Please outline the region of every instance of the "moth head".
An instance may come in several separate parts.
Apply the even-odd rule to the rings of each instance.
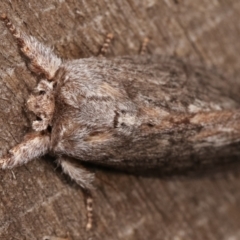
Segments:
[[[45,80],[41,80],[30,96],[27,102],[28,109],[34,113],[38,118],[38,120],[33,122],[33,129],[37,131],[41,131],[47,129],[47,127],[52,124],[51,123],[55,107],[54,90],[54,82],[52,81]]]

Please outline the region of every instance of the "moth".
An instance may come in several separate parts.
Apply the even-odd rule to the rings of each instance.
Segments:
[[[189,168],[218,161],[226,161],[231,158],[239,156],[240,125],[239,102],[239,89],[230,86],[225,78],[215,72],[198,65],[173,57],[167,57],[156,55],[128,56],[110,58],[98,57],[91,57],[86,59],[68,60],[63,60],[56,55],[51,48],[45,46],[32,36],[28,36],[16,28],[4,13],[1,17],[17,42],[21,51],[28,60],[29,69],[35,74],[39,75],[41,79],[27,101],[27,107],[37,116],[32,125],[33,131],[25,136],[21,143],[11,149],[8,154],[0,158],[0,165],[2,169],[9,169],[26,163],[48,153],[56,157],[56,160],[66,174],[83,188],[91,190],[94,175],[80,164],[85,162],[117,168],[142,168],[147,169],[156,168],[168,170],[183,168]],[[101,52],[106,52],[111,36],[109,36]]]

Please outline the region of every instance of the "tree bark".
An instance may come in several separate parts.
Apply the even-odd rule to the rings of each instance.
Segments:
[[[86,208],[84,202],[84,195],[80,189],[57,170],[50,157],[45,158],[15,169],[0,172],[0,239],[41,239],[47,235],[65,237],[68,232],[73,239],[137,239],[236,239],[240,238],[240,211],[239,206],[240,168],[237,162],[222,166],[214,165],[212,169],[205,169],[188,174],[165,176],[136,176],[117,171],[95,168],[96,176],[94,196],[94,226],[91,232],[85,231],[86,217]],[[107,33],[113,32],[115,36],[114,43],[110,50],[109,56],[132,55],[137,53],[144,37],[151,36],[151,41],[148,49],[150,54],[175,55],[219,69],[228,76],[227,81],[234,88],[240,88],[239,74],[240,30],[239,22],[240,4],[236,1],[208,1],[174,0],[158,1],[154,0],[102,1],[53,0],[45,1],[30,0],[26,1],[11,1],[3,0],[0,4],[1,12],[6,12],[11,20],[25,32],[34,36],[46,44],[54,46],[56,53],[64,59],[74,59],[97,55]],[[30,130],[31,115],[25,107],[25,102],[38,79],[30,73],[21,56],[13,39],[3,24],[0,24],[0,62],[1,66],[0,73],[0,148],[2,154],[21,141],[22,137]]]

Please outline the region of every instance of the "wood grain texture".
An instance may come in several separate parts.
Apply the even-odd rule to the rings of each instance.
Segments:
[[[166,177],[154,176],[135,176],[117,172],[95,169],[97,175],[94,207],[95,219],[94,229],[91,233],[85,232],[86,214],[83,194],[79,188],[64,177],[59,170],[54,172],[50,157],[44,160],[36,161],[12,171],[0,171],[0,239],[42,239],[44,235],[66,236],[68,231],[74,239],[87,239],[91,236],[95,239],[239,239],[240,216],[239,203],[240,168],[238,164],[228,165],[213,171],[194,172],[191,176],[187,175]],[[124,55],[134,55],[139,49],[142,39],[146,36],[151,36],[152,40],[149,47],[149,53],[183,56],[194,62],[200,62],[217,68],[229,77],[227,84],[236,90],[240,85],[239,54],[240,46],[239,40],[240,34],[239,20],[240,4],[236,1],[163,1],[146,0],[142,1],[133,0],[125,1],[35,1],[9,1],[5,0],[0,3],[1,12],[8,12],[9,17],[25,32],[36,37],[42,42],[53,46],[60,57],[74,59],[96,55],[107,33],[114,32],[115,41],[109,55],[113,56]],[[10,147],[16,145],[30,128],[31,115],[25,110],[25,101],[36,83],[36,78],[29,73],[23,60],[19,54],[17,47],[4,25],[0,25],[0,117],[0,139],[1,153],[5,153]]]

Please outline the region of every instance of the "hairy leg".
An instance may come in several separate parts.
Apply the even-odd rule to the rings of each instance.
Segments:
[[[66,174],[74,181],[84,189],[89,189],[89,190],[93,188],[92,183],[94,179],[94,174],[90,172],[83,167],[79,164],[72,162],[71,158],[65,157],[60,157],[57,159],[57,163],[60,165],[61,165],[63,172]]]
[[[36,158],[44,155],[48,152],[50,143],[50,139],[49,135],[41,132],[35,132],[33,133],[27,134],[22,142],[10,150],[8,154],[0,159],[0,168],[5,169],[7,169],[24,164]]]
[[[29,67],[31,71],[38,75],[43,74],[44,74],[47,79],[50,80],[53,78],[56,72],[61,64],[61,59],[56,56],[53,52],[51,48],[45,46],[32,36],[28,36],[24,33],[17,29],[9,19],[6,14],[1,14],[0,18],[6,25],[9,30],[10,31],[17,42],[22,52],[30,61]]]
[[[66,174],[79,185],[84,189],[86,194],[87,194],[86,204],[87,212],[87,220],[86,229],[89,230],[92,228],[93,218],[93,198],[92,198],[90,190],[93,189],[92,183],[94,179],[94,174],[90,172],[81,166],[81,165],[73,163],[70,158],[64,157],[66,158],[61,157],[57,159],[58,164],[60,164],[64,173]]]

